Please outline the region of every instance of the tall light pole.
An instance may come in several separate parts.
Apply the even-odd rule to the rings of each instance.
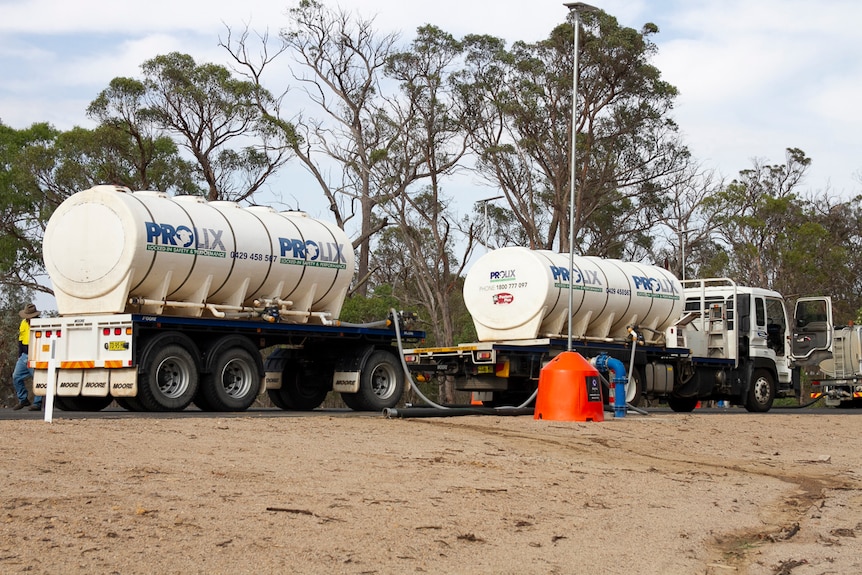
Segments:
[[[490,225],[488,211],[488,202],[503,198],[503,195],[496,196],[483,199],[477,201],[477,203],[482,203],[484,207],[484,217],[486,228],[486,237],[485,246],[487,250],[489,248],[490,234]]]
[[[682,281],[686,280],[685,260],[686,254],[686,245],[687,237],[688,233],[693,230],[687,229],[681,229],[680,232],[681,256],[681,277]]]
[[[578,55],[580,16],[580,12],[594,12],[600,9],[582,2],[563,3],[573,16],[574,39],[573,56],[573,84],[572,107],[571,165],[570,176],[569,235],[569,279],[568,302],[568,328],[567,351],[573,351],[573,328],[572,324],[573,296],[574,242],[575,220],[576,178],[576,139],[577,133]]]

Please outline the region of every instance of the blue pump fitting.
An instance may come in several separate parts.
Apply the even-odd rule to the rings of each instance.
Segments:
[[[620,360],[610,357],[607,354],[603,353],[593,359],[596,368],[601,372],[606,373],[610,371],[614,371],[614,377],[611,383],[614,387],[614,417],[617,418],[625,417],[627,411],[625,386],[627,382],[626,369],[624,364]]]

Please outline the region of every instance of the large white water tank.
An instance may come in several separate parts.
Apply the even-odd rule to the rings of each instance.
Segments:
[[[662,333],[680,314],[683,307],[681,282],[668,271],[652,265],[575,255],[571,274],[569,270],[569,255],[520,247],[507,247],[487,253],[475,262],[465,278],[464,291],[465,304],[472,317],[480,341],[517,340],[562,336],[568,317],[569,281],[572,277],[573,337],[580,339],[622,339],[627,337],[627,325],[637,325],[655,331],[642,334],[650,339],[651,333]]]
[[[168,197],[165,193],[148,191],[134,192],[116,186],[98,186],[72,195],[61,204],[49,220],[43,239],[43,256],[61,315],[108,313],[143,313],[197,316],[253,305],[256,300],[283,301],[292,314],[281,318],[304,323],[313,312],[337,318],[354,273],[355,261],[350,240],[338,227],[295,212],[280,212],[264,207],[244,208],[233,202],[208,202],[197,196]]]

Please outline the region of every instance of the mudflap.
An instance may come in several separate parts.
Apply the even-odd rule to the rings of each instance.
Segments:
[[[361,370],[367,359],[376,350],[372,344],[351,349],[349,353],[341,354],[335,363],[334,369],[333,390],[342,393],[355,393],[359,391]]]

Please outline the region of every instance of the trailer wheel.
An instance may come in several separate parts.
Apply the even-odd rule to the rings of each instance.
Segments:
[[[247,350],[240,347],[235,347],[223,351],[216,359],[211,371],[201,382],[204,401],[209,407],[217,411],[243,411],[247,409],[254,403],[260,390],[261,379],[257,361]]]
[[[320,386],[306,384],[305,379],[295,364],[287,364],[282,373],[282,388],[266,390],[274,405],[285,410],[310,411],[320,406],[326,398],[329,390]]]
[[[116,397],[115,400],[120,407],[129,411],[136,412],[142,412],[146,410],[140,404],[134,397]]]
[[[386,351],[380,350],[372,353],[366,361],[361,373],[359,389],[355,394],[342,394],[342,398],[351,409],[359,411],[382,411],[383,409],[395,407],[400,400],[404,389],[404,374],[398,361],[392,354]]]
[[[268,389],[267,394],[274,406],[280,409],[285,410],[291,410],[292,408],[285,402],[284,395],[280,389]]]
[[[668,396],[668,406],[675,412],[684,413],[691,412],[695,409],[699,400],[696,396],[692,397],[686,397]]]
[[[64,411],[74,411],[93,412],[100,411],[108,406],[113,402],[114,398],[110,396],[103,397],[75,396],[55,397],[55,405],[57,405]]]
[[[760,413],[767,412],[771,409],[775,396],[775,384],[772,376],[769,371],[763,369],[759,369],[754,371],[753,375],[746,398],[745,407],[747,411]]]
[[[198,367],[193,356],[184,346],[177,344],[169,344],[148,354],[143,382],[138,391],[137,400],[147,411],[182,411],[192,402],[198,387]]]
[[[217,410],[209,403],[203,392],[203,384],[198,386],[198,390],[195,395],[192,402],[196,407],[202,411],[209,412]]]
[[[68,398],[64,396],[55,396],[54,401],[54,407],[63,411],[72,411],[74,410],[65,400]],[[44,405],[48,405],[46,404],[47,398],[43,399]]]

